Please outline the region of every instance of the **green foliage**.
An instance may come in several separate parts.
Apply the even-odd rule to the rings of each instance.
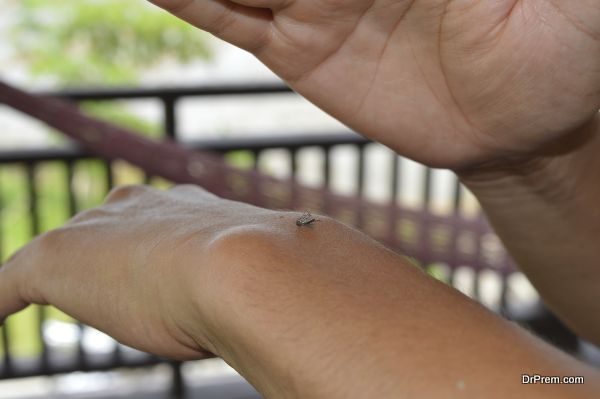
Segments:
[[[133,1],[113,0],[20,0],[18,4],[11,36],[18,57],[28,65],[33,75],[53,78],[62,84],[112,84],[135,83],[143,70],[167,60],[174,60],[180,63],[186,63],[196,59],[206,59],[210,56],[206,34],[142,0]]]
[[[173,61],[181,64],[210,57],[207,34],[174,17],[143,0],[19,0],[16,4],[10,35],[15,54],[27,68],[32,77],[47,78],[63,86],[136,84],[144,71],[167,61]],[[86,103],[82,109],[89,114],[153,137],[158,137],[159,128],[135,116],[125,107],[117,103]]]

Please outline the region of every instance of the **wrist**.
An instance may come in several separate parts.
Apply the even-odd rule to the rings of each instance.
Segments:
[[[308,364],[311,359],[299,360],[303,351],[298,351],[297,347],[306,341],[314,343],[300,327],[306,320],[311,319],[311,324],[318,324],[325,318],[319,315],[328,308],[327,299],[315,302],[329,274],[330,265],[317,260],[322,255],[326,257],[330,254],[328,243],[342,239],[343,235],[356,232],[326,217],[318,216],[318,221],[308,226],[298,227],[295,222],[301,214],[296,212],[273,212],[260,223],[235,227],[220,234],[210,244],[206,257],[211,260],[204,280],[210,284],[198,305],[206,325],[203,338],[213,352],[232,366],[270,397],[282,397],[283,392],[278,392],[279,386],[294,387],[294,375],[301,375],[302,371],[291,372],[297,363]],[[270,375],[271,381],[262,381],[263,375]]]
[[[267,398],[296,397],[327,398],[397,397],[399,392],[409,392],[415,381],[424,381],[432,372],[440,377],[435,386],[417,388],[432,396],[440,396],[456,387],[456,379],[469,374],[485,388],[490,381],[484,377],[497,367],[509,369],[525,364],[533,353],[530,338],[448,287],[428,277],[418,269],[403,262],[402,258],[354,230],[327,218],[319,217],[320,221],[308,227],[296,227],[297,213],[273,213],[263,222],[238,227],[225,231],[213,240],[203,255],[211,262],[202,275],[202,295],[197,297],[197,306],[207,327],[202,338],[209,348],[243,375]],[[431,364],[449,364],[469,352],[469,358],[453,373],[419,366],[435,359]],[[422,333],[436,328],[451,333],[431,336],[424,343]],[[498,336],[498,328],[503,331],[501,341],[483,343],[482,337]],[[509,356],[486,362],[490,355],[509,352]],[[455,327],[458,320],[465,324],[459,332]],[[528,367],[537,367],[540,363],[534,362]]]
[[[249,329],[254,319],[247,319],[249,306],[264,310],[276,300],[275,290],[280,298],[285,297],[285,292],[279,293],[278,287],[283,287],[287,282],[277,282],[279,278],[294,279],[293,273],[300,271],[299,265],[305,252],[310,255],[316,254],[318,242],[328,233],[331,237],[341,225],[326,217],[318,216],[316,222],[308,226],[298,227],[295,222],[302,213],[261,210],[259,214],[250,221],[241,222],[231,226],[223,226],[209,235],[203,235],[197,240],[189,240],[179,257],[186,266],[183,284],[187,295],[193,299],[196,320],[189,324],[197,343],[220,357],[227,358],[227,351],[231,350],[228,343],[237,341],[239,337],[232,337],[240,325]]]
[[[580,141],[559,151],[542,154],[514,163],[506,163],[500,167],[477,170],[460,174],[461,180],[477,197],[494,229],[515,261],[529,278],[545,301],[562,320],[581,336],[597,342],[600,327],[595,319],[590,319],[588,315],[597,311],[595,297],[600,277],[597,270],[598,256],[598,238],[600,234],[600,153],[600,130],[597,119],[586,126],[579,136]]]
[[[439,286],[418,269],[403,262],[402,258],[355,230],[330,219],[319,216],[319,221],[304,227],[296,226],[297,213],[285,213],[273,223],[234,230],[221,236],[213,245],[215,266],[210,277],[211,286],[216,280],[204,311],[212,316],[209,340],[214,344],[215,352],[251,382],[266,397],[386,397],[385,392],[398,388],[385,382],[394,379],[399,355],[409,343],[397,342],[397,332],[406,329],[404,314],[414,307],[413,296],[418,294],[420,301],[426,299],[419,294]],[[366,354],[379,360],[378,367],[368,368],[361,360]],[[442,294],[454,298],[455,293],[442,287]],[[350,387],[347,380],[360,381]]]
[[[550,201],[556,201],[570,199],[583,193],[581,189],[582,180],[597,179],[600,175],[600,118],[598,113],[593,119],[567,137],[543,148],[532,155],[498,159],[465,170],[455,171],[460,179],[482,202],[512,200],[516,198],[522,199],[524,195],[530,195]]]

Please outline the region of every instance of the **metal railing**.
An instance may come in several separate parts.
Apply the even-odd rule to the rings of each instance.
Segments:
[[[19,171],[20,187],[24,189],[20,200],[27,204],[28,239],[44,231],[42,209],[44,198],[40,174],[50,166],[59,167],[58,178],[65,189],[64,199],[67,217],[83,209],[81,194],[76,191],[76,181],[82,167],[92,167],[99,198],[117,183],[119,176],[117,162],[99,160],[77,146],[65,148],[45,148],[14,151],[0,151],[0,172],[7,168]],[[353,177],[355,197],[363,197],[366,193],[366,172],[370,148],[375,145],[368,140],[351,132],[325,132],[319,135],[292,135],[288,134],[220,140],[201,140],[182,143],[188,147],[215,151],[227,159],[232,154],[249,153],[250,164],[246,167],[261,169],[261,160],[273,149],[285,153],[289,176],[295,177],[300,167],[299,154],[308,149],[318,149],[321,159],[319,170],[321,186],[332,189],[332,175],[336,168],[334,152],[340,148],[354,148],[355,157],[351,169],[344,169],[344,173]],[[2,362],[0,366],[0,379],[53,374],[84,370],[107,370],[119,367],[138,367],[167,362],[173,366],[173,393],[180,397],[184,392],[180,364],[130,350],[116,344],[114,349],[104,354],[90,353],[80,336],[76,341],[76,348],[67,353],[55,350],[48,343],[45,326],[50,318],[48,308],[40,306],[36,308],[36,338],[39,343],[39,355],[27,358],[15,356],[12,349],[14,336],[11,329],[13,321],[9,319],[1,331]],[[204,97],[276,94],[288,96],[293,94],[287,87],[280,84],[252,84],[247,85],[209,86],[192,88],[75,90],[42,94],[78,102],[150,99],[158,99],[162,105],[162,130],[166,139],[178,140],[178,132],[177,105],[180,99],[191,97]],[[390,152],[385,159],[388,170],[387,183],[390,201],[397,203],[407,183],[401,180],[401,171],[407,161]],[[496,262],[502,266],[496,273],[501,285],[498,310],[502,312],[506,309],[508,281],[512,269],[504,267],[510,262],[497,242],[492,253],[501,258]],[[423,211],[432,212],[432,201],[435,172],[428,168],[423,168],[419,203]],[[464,216],[465,189],[453,178],[450,191],[451,213],[459,217],[481,218],[480,214]],[[483,264],[490,264],[485,258],[489,245],[483,240],[495,237],[490,232],[486,238],[478,234],[466,240]],[[442,270],[444,276],[437,276],[454,285],[458,260],[447,259],[451,267],[441,268],[425,261],[424,267],[436,273]],[[470,295],[480,300],[481,275],[487,268],[471,263],[472,270]],[[0,258],[6,254],[2,233],[8,232],[0,227]],[[140,173],[139,183],[156,183],[154,178]],[[8,204],[0,186],[0,210]],[[411,232],[415,227],[408,226],[404,234],[418,235],[423,229]],[[460,245],[456,238],[441,236],[440,241],[453,240],[452,245]],[[562,345],[572,345],[573,336],[566,335]],[[85,326],[76,323],[79,333],[87,331]],[[550,328],[555,332],[561,329],[553,324]],[[423,253],[433,250],[425,246]]]

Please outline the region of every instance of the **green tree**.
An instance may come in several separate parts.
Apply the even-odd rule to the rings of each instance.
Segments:
[[[102,84],[120,84],[137,82],[142,72],[167,60],[185,63],[199,59],[208,59],[210,55],[206,34],[175,18],[142,0],[135,1],[111,0],[22,0],[17,3],[11,37],[17,57],[26,65],[33,76],[52,78],[63,85]]]
[[[197,60],[208,60],[211,55],[207,34],[166,13],[144,0],[131,1],[115,0],[21,0],[15,3],[15,13],[10,31],[11,45],[18,60],[25,66],[32,77],[49,79],[62,86],[94,86],[136,84],[144,72],[166,61],[172,61],[182,64]],[[160,136],[160,127],[135,116],[119,103],[88,103],[82,104],[83,109],[92,115],[152,136]]]

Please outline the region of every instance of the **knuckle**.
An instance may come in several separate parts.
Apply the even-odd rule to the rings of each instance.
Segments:
[[[54,275],[56,268],[72,256],[75,250],[79,247],[85,231],[75,226],[66,225],[57,229],[49,231],[37,237],[26,246],[26,252],[24,257],[20,262],[32,280],[47,279]]]
[[[180,195],[189,197],[200,198],[211,198],[215,197],[213,194],[200,187],[196,185],[190,184],[183,184],[181,185],[177,185],[171,188],[168,192],[175,195]]]
[[[170,191],[168,192],[177,193],[185,193],[200,194],[205,192],[206,191],[196,185],[188,184],[183,184],[181,185],[177,185],[168,190]]]
[[[83,222],[87,222],[97,220],[105,219],[113,216],[114,212],[106,207],[95,207],[97,208],[90,209],[79,213],[69,220],[69,224],[74,224]]]
[[[31,244],[42,256],[49,251],[55,250],[63,245],[67,239],[67,236],[70,235],[71,230],[67,227],[62,227],[47,232],[37,237]]]
[[[180,184],[172,187],[169,191],[175,192],[180,191],[204,191],[197,186],[192,184]]]
[[[139,196],[151,190],[149,187],[140,185],[126,185],[114,188],[110,191],[106,198],[105,203],[111,203],[125,200],[130,198]]]

